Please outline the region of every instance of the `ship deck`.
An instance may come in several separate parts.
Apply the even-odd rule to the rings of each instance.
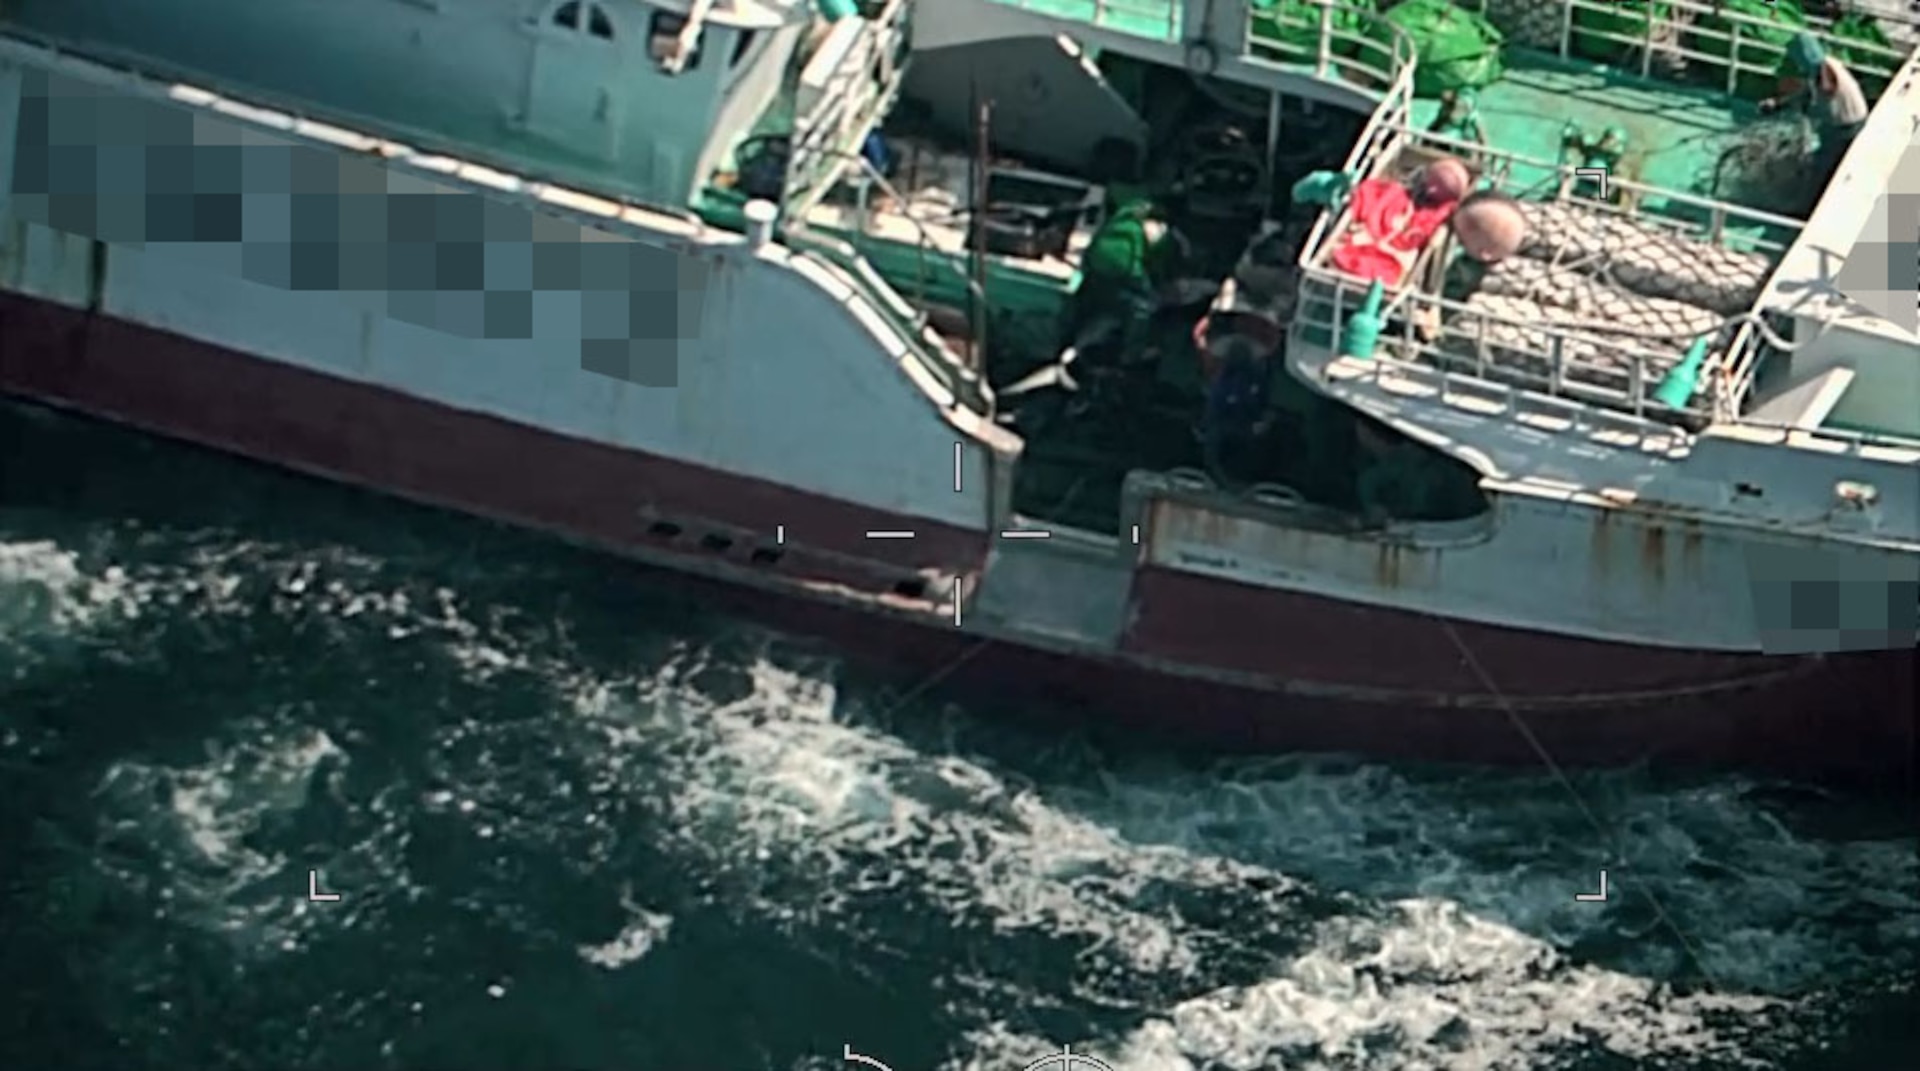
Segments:
[[[1613,126],[1625,132],[1627,150],[1619,168],[1621,176],[1651,187],[1717,199],[1774,213],[1792,208],[1725,181],[1717,191],[1715,174],[1722,157],[1743,144],[1755,127],[1753,107],[1712,89],[1641,77],[1604,66],[1520,49],[1509,49],[1505,77],[1478,92],[1478,112],[1489,148],[1518,158],[1509,177],[1508,188],[1546,187],[1555,181],[1564,131],[1569,123],[1591,136]],[[1411,125],[1424,129],[1432,126],[1442,106],[1434,99],[1419,99],[1411,104]],[[1681,210],[1652,198],[1641,201],[1641,211],[1660,215]]]

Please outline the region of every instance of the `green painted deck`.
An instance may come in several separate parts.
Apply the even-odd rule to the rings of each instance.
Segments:
[[[1724,154],[1741,143],[1754,126],[1754,109],[1715,90],[1641,78],[1594,64],[1510,48],[1506,76],[1480,92],[1478,114],[1487,142],[1496,150],[1551,163],[1560,159],[1563,131],[1570,120],[1591,138],[1613,125],[1626,132],[1627,151],[1615,173],[1642,184],[1774,212],[1792,212],[1792,206],[1744,202],[1734,182],[1715,192],[1716,169]],[[1555,176],[1549,168],[1515,164],[1509,189],[1550,191]],[[1426,129],[1440,109],[1436,100],[1416,100],[1410,113],[1415,128]],[[1696,208],[1649,199],[1641,204],[1642,211],[1668,215],[1699,214]]]
[[[1040,15],[1124,34],[1158,41],[1175,42],[1182,40],[1183,3],[1179,0],[994,0],[1003,5],[1033,12]]]

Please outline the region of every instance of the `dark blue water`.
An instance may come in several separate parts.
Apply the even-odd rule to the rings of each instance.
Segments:
[[[0,408],[0,1066],[72,1069],[844,1069],[843,1045],[907,1071],[1017,1069],[1068,1044],[1123,1071],[1206,1069],[1898,1068],[1920,1049],[1911,1013],[1920,965],[1920,882],[1915,840],[1893,811],[1735,778],[1678,782],[1629,771],[1557,781],[1301,759],[1215,763],[1021,728],[1023,707],[961,712],[928,695],[898,704],[910,681],[863,680],[823,651],[706,614],[628,567],[503,530],[48,416]],[[1609,902],[1576,903],[1610,866]],[[310,870],[338,902],[308,900]],[[1620,857],[1582,815],[1599,815]]]

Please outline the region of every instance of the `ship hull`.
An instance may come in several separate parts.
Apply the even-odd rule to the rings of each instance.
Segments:
[[[1775,659],[1595,643],[1265,592],[1172,570],[1143,568],[1134,585],[1136,625],[1119,651],[1098,651],[966,631],[900,579],[933,562],[964,570],[984,563],[985,537],[638,452],[592,444],[15,294],[0,294],[0,392],[429,503],[548,531],[665,568],[706,598],[777,627],[826,639],[846,651],[1004,704],[1024,700],[1131,729],[1165,733],[1182,743],[1239,750],[1352,752],[1385,758],[1527,766],[1632,764],[1743,768],[1881,788],[1911,787],[1916,767],[1915,658],[1911,650]],[[798,533],[914,528],[914,543],[857,542],[820,555],[735,524],[750,513]],[[1221,621],[1272,649],[1275,673],[1206,666],[1208,644],[1229,655]],[[1314,651],[1310,674],[1287,676],[1288,650]]]

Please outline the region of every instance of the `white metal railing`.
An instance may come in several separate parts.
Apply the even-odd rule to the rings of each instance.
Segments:
[[[1297,0],[1263,10],[1249,3],[1243,50],[1250,59],[1310,68],[1318,79],[1341,81],[1375,91],[1391,90],[1404,79],[1410,90],[1415,51],[1411,40],[1379,11],[1338,0]]]
[[[1725,9],[1710,0],[1660,0],[1643,8],[1628,9],[1617,0],[1529,0],[1503,4],[1495,0],[1465,1],[1512,37],[1511,44],[1540,48],[1538,40],[1520,32],[1519,21],[1537,19],[1539,10],[1557,8],[1557,32],[1548,49],[1567,58],[1588,58],[1581,46],[1601,41],[1618,47],[1620,60],[1631,56],[1641,76],[1652,76],[1657,62],[1682,63],[1691,71],[1714,71],[1713,82],[1730,95],[1738,90],[1744,76],[1769,84],[1776,76],[1785,51],[1783,40],[1799,28]],[[1833,35],[1833,19],[1808,15],[1805,29],[1820,39],[1830,53],[1843,48],[1849,68],[1864,81],[1889,78],[1904,60],[1907,50]],[[1637,32],[1621,33],[1577,20],[1578,11],[1640,22]],[[1712,16],[1725,26],[1703,26],[1703,16]],[[1714,52],[1701,49],[1709,41]]]
[[[1450,381],[1505,385],[1643,417],[1650,410],[1649,393],[1678,358],[1628,336],[1574,326],[1521,322],[1406,287],[1393,295],[1393,311],[1405,329],[1384,359],[1444,370]],[[1800,221],[1712,199],[1610,177],[1608,192],[1626,195],[1615,200],[1575,177],[1573,165],[1549,162],[1403,126],[1365,138],[1350,162],[1361,177],[1391,177],[1411,167],[1407,156],[1476,154],[1499,189],[1517,166],[1551,175],[1551,202],[1632,221],[1638,227],[1724,249],[1737,233],[1745,250],[1776,259],[1800,229]],[[1352,224],[1345,206],[1322,214],[1301,250],[1297,330],[1315,329],[1313,341],[1337,347],[1347,313],[1356,310],[1370,284],[1341,271],[1332,264],[1333,239]],[[1700,380],[1706,387],[1688,407],[1696,416],[1712,418],[1736,411],[1750,386],[1760,342],[1750,323],[1740,325],[1720,348],[1710,352]],[[1692,219],[1648,214],[1641,207],[1651,201],[1689,208]],[[1330,309],[1339,311],[1331,323],[1324,318]]]
[[[1752,321],[1743,322],[1719,359],[1716,377],[1710,396],[1712,417],[1716,422],[1738,419],[1751,396],[1764,348],[1761,334]]]
[[[1315,0],[1315,9],[1305,13],[1293,8],[1265,12],[1249,11],[1247,54],[1277,62],[1310,62],[1321,78],[1335,70],[1335,42],[1356,40],[1354,33],[1341,30],[1338,15],[1347,15],[1347,25],[1360,27],[1359,39],[1378,51],[1371,53],[1385,62],[1385,68],[1360,68],[1359,75],[1386,87],[1381,102],[1373,111],[1342,167],[1348,172],[1363,175],[1375,174],[1381,159],[1396,159],[1410,131],[1416,61],[1411,41],[1397,28],[1374,12],[1334,1]],[[1261,20],[1270,16],[1272,29],[1299,31],[1310,29],[1315,37],[1308,56],[1289,60],[1283,41],[1262,35]],[[1301,264],[1305,264],[1322,242],[1333,222],[1335,213],[1322,212],[1302,244]],[[1365,34],[1365,29],[1387,26],[1392,46],[1384,48]]]
[[[925,315],[904,300],[855,248],[843,241],[795,226],[782,232],[781,243],[794,251],[837,270],[846,286],[865,299],[868,306],[904,339],[906,347],[917,363],[951,393],[958,405],[983,416],[991,413],[992,398],[977,372],[963,364],[939,336],[928,325]]]
[[[1488,400],[1501,414],[1514,412],[1519,394],[1567,402],[1620,414],[1632,425],[1654,427],[1649,393],[1661,382],[1659,369],[1677,363],[1673,354],[1656,352],[1627,339],[1601,339],[1499,315],[1411,287],[1397,294],[1388,317],[1395,330],[1382,335],[1368,368],[1376,379],[1390,373],[1403,380],[1429,383],[1442,393],[1463,392]],[[1292,330],[1310,346],[1338,351],[1350,314],[1360,307],[1371,284],[1337,271],[1314,270],[1304,280]],[[1710,415],[1698,399],[1688,407],[1696,416]]]
[[[915,299],[926,299],[927,271],[930,264],[938,264],[956,277],[962,289],[970,298],[985,307],[989,299],[985,290],[961,260],[942,248],[921,217],[903,208],[887,216],[890,220],[906,224],[914,233],[920,270]],[[860,179],[878,191],[896,206],[907,206],[911,201],[865,156],[848,154],[847,165],[859,174]],[[868,207],[866,194],[862,193],[855,226],[847,230],[849,247],[862,252],[862,244],[869,236],[864,229]],[[962,212],[955,218],[964,219],[971,214]]]
[[[1384,339],[1375,374],[1436,375],[1441,392],[1473,386],[1510,411],[1519,396],[1591,406],[1639,423],[1650,411],[1649,393],[1676,360],[1674,352],[1657,352],[1629,336],[1514,320],[1408,288],[1393,295],[1391,312],[1402,327],[1397,338]],[[1632,222],[1639,227],[1726,248],[1736,236],[1743,249],[1776,259],[1804,225],[1795,219],[1609,175],[1610,198],[1574,174],[1574,164],[1535,158],[1411,127],[1409,117],[1413,64],[1410,56],[1387,83],[1390,88],[1347,159],[1347,169],[1360,177],[1388,177],[1410,169],[1408,150],[1473,158],[1506,191],[1526,198],[1543,192],[1553,201]],[[1669,14],[1656,14],[1637,36],[1612,34],[1573,23],[1577,8],[1618,16],[1623,10],[1612,0],[1558,0],[1558,52],[1571,56],[1574,36],[1641,47],[1641,72],[1648,73],[1656,49],[1724,69],[1723,88],[1734,91],[1742,74],[1775,76],[1784,50],[1756,33],[1764,25],[1779,37],[1780,27],[1735,12],[1720,12],[1729,29],[1682,25],[1714,8],[1697,0],[1663,0]],[[1347,314],[1357,308],[1369,284],[1340,272],[1330,261],[1332,241],[1352,223],[1343,207],[1321,214],[1302,246],[1300,291],[1295,329],[1337,349]],[[1761,332],[1749,321],[1738,324],[1709,358],[1688,411],[1703,419],[1736,420],[1749,398],[1766,347]],[[1831,35],[1827,20],[1813,19],[1810,28],[1830,49],[1847,48],[1855,72],[1890,80],[1920,57]],[[1307,15],[1294,8],[1278,13],[1278,25],[1294,27],[1294,62],[1327,63],[1337,2],[1319,8],[1313,58],[1306,55],[1301,39]],[[1721,57],[1687,46],[1673,35],[1682,30],[1720,41],[1728,53]],[[1549,177],[1527,190],[1513,190],[1507,179],[1518,169]],[[1500,14],[1492,0],[1473,0],[1497,25]],[[1379,79],[1383,72],[1360,68],[1360,77]],[[1348,23],[1365,26],[1357,14]]]
[[[839,21],[801,73],[795,104],[795,119],[785,186],[785,213],[790,218],[801,218],[843,177],[850,156],[893,107],[904,75],[908,40],[908,0],[890,0],[873,19],[850,18]]]
[[[1578,161],[1550,161],[1433,131],[1407,129],[1397,141],[1402,157],[1408,149],[1458,156],[1473,155],[1483,176],[1491,180],[1493,187],[1527,201],[1546,191],[1554,201],[1575,204],[1595,212],[1631,220],[1637,225],[1715,246],[1780,255],[1804,227],[1804,221],[1704,195],[1660,187],[1617,175],[1608,175],[1606,197],[1595,184],[1577,175]],[[1384,175],[1404,166],[1402,159],[1380,156],[1383,167],[1365,174]],[[1517,171],[1551,176],[1521,186],[1510,177]],[[1786,241],[1773,236],[1787,234]]]
[[[1409,50],[1408,61],[1395,72],[1380,105],[1374,110],[1343,165],[1343,171],[1359,176],[1371,176],[1384,173],[1389,162],[1397,160],[1414,130],[1411,119],[1415,65]],[[1316,258],[1317,252],[1337,219],[1343,218],[1339,212],[1321,212],[1303,243],[1300,263],[1305,266]]]
[[[1584,427],[1644,434],[1667,431],[1669,423],[1649,418],[1652,412],[1674,413],[1645,400],[1661,380],[1657,370],[1677,363],[1671,353],[1656,353],[1627,340],[1584,338],[1538,324],[1501,317],[1423,292],[1409,291],[1398,296],[1389,311],[1397,326],[1366,364],[1365,376],[1378,382],[1390,377],[1410,384],[1423,384],[1443,399],[1472,399],[1466,407],[1508,415],[1529,412]],[[1769,426],[1742,417],[1763,343],[1751,322],[1741,324],[1728,344],[1710,355],[1699,380],[1706,387],[1681,411],[1703,422]],[[1314,346],[1338,350],[1349,314],[1363,301],[1369,284],[1333,273],[1323,273],[1309,286],[1302,284],[1303,301],[1292,330]],[[1913,448],[1916,440],[1892,434],[1792,427],[1781,429],[1857,448],[1874,445]],[[1531,364],[1523,364],[1515,338],[1546,338],[1545,345],[1532,347]],[[1581,346],[1590,351],[1604,348],[1609,360],[1597,361],[1578,355]]]
[[[1186,0],[994,0],[1004,5],[1035,12],[1055,18],[1068,19],[1101,29],[1138,36],[1148,36],[1168,41],[1180,41]]]

